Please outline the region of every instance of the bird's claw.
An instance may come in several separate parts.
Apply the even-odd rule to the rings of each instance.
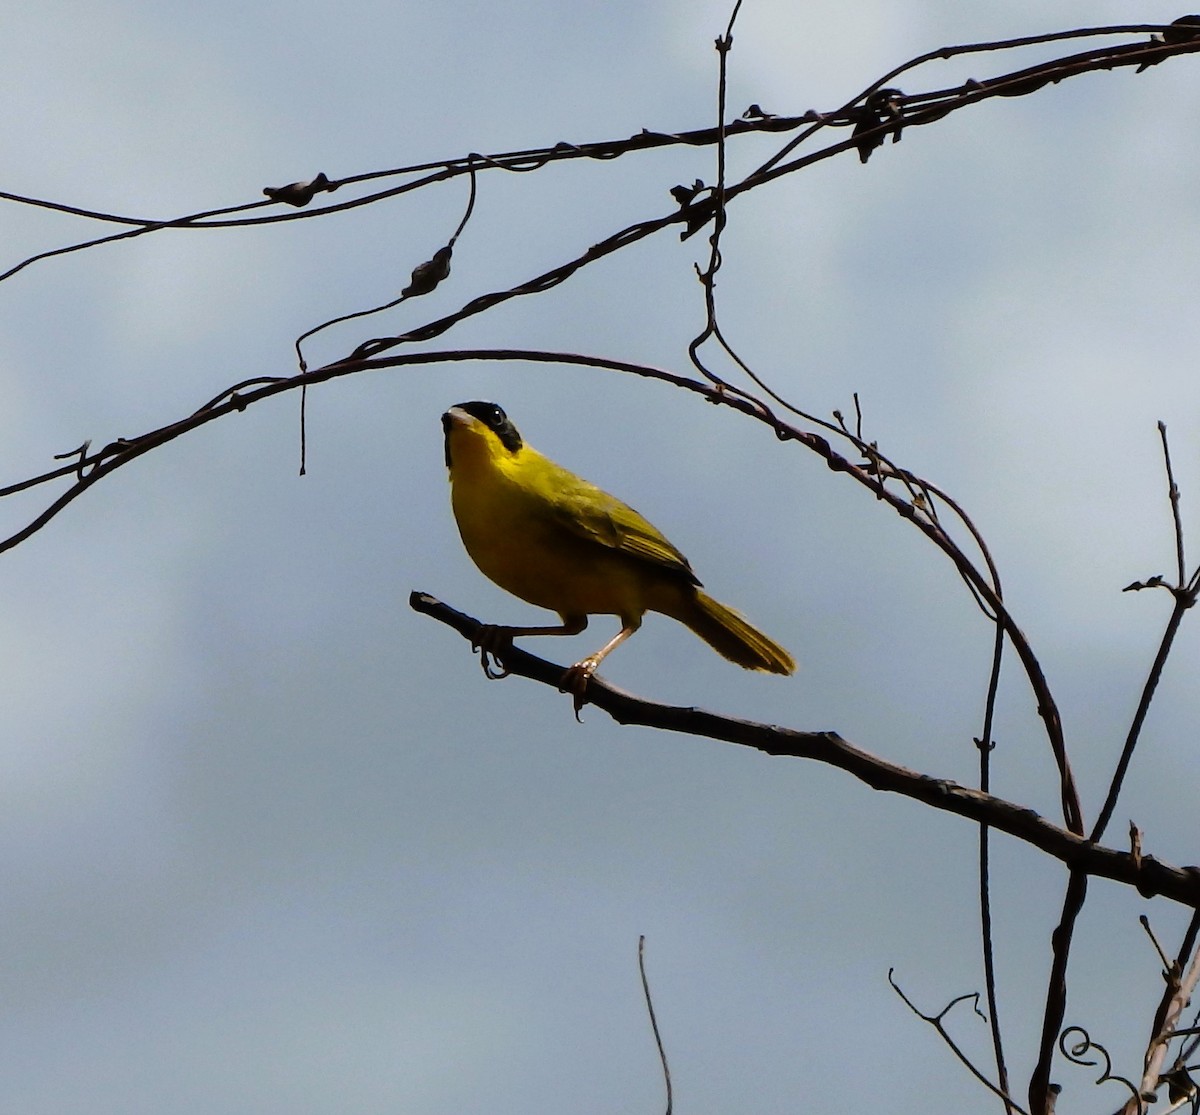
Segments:
[[[510,675],[510,671],[495,654],[486,649],[481,649],[480,653],[482,670],[489,680],[500,680]]]
[[[480,652],[481,666],[486,677],[490,680],[499,680],[509,676],[511,671],[505,666],[501,658],[503,652],[512,648],[512,636],[509,629],[491,624],[481,626],[475,638],[472,639],[472,649]]]
[[[513,632],[511,628],[497,625],[485,624],[480,626],[472,642],[472,649],[479,652],[482,670],[489,680],[498,680],[509,676],[511,672],[504,663],[502,657],[505,652],[513,648]],[[573,700],[573,709],[576,720],[581,722],[580,712],[586,701],[586,692],[588,685],[598,666],[596,659],[589,658],[577,662],[565,671],[557,689],[561,693],[571,693]]]
[[[562,693],[571,692],[573,699],[573,709],[576,720],[581,723],[580,711],[586,702],[586,692],[588,683],[595,672],[598,663],[590,659],[585,659],[571,666],[564,674],[557,689]]]

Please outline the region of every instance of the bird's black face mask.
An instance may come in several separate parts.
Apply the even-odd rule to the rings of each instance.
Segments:
[[[502,408],[498,405],[490,402],[476,400],[457,404],[455,408],[464,411],[477,419],[494,432],[506,449],[513,453],[517,452],[523,444],[521,436]],[[451,466],[449,443],[449,434],[453,421],[448,412],[442,416],[443,429],[446,435],[445,455],[447,468]]]

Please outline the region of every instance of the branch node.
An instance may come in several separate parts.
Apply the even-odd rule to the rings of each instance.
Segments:
[[[53,455],[53,460],[68,460],[77,456],[76,468],[75,470],[77,479],[81,481],[84,479],[84,466],[89,448],[91,443],[91,439],[87,439],[77,448],[67,452]]]
[[[339,187],[339,183],[331,181],[322,171],[314,179],[304,182],[294,182],[282,187],[265,187],[262,192],[268,199],[297,207],[303,207],[308,205],[317,193],[334,191]]]

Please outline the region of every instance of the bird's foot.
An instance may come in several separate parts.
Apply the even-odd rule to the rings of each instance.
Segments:
[[[573,707],[576,720],[581,722],[580,712],[585,702],[587,687],[599,664],[596,660],[589,658],[580,661],[571,666],[564,674],[558,686],[559,692],[570,692],[573,697]]]
[[[513,632],[511,628],[497,625],[486,624],[481,626],[476,636],[472,640],[472,649],[480,652],[481,666],[486,677],[491,680],[498,680],[509,676],[510,672],[503,662],[501,657],[504,652],[512,649]]]

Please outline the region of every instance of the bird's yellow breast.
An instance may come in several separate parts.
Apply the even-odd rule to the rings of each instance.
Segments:
[[[530,603],[569,616],[608,614],[637,618],[650,608],[661,610],[658,597],[676,594],[678,577],[590,536],[579,527],[585,521],[604,524],[603,507],[598,515],[596,502],[613,499],[526,445],[511,454],[489,439],[466,430],[453,433],[451,476],[453,510],[465,548],[480,570],[499,586]]]

